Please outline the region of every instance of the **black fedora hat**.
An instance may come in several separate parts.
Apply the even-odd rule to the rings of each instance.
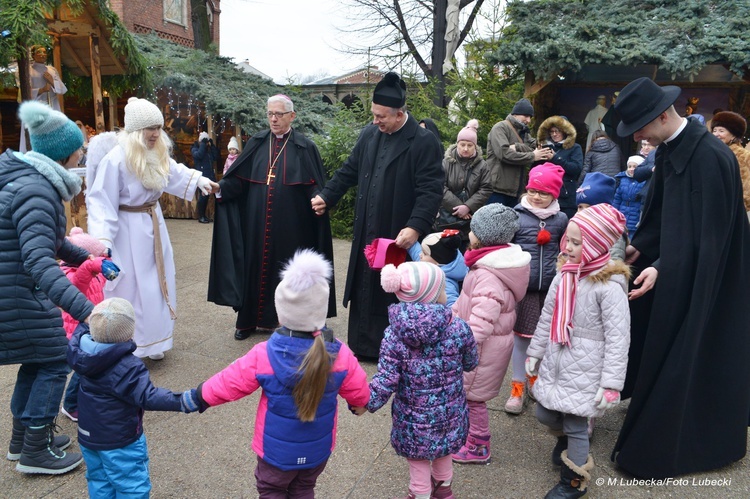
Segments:
[[[617,125],[617,133],[622,137],[629,136],[655,119],[675,102],[681,93],[681,89],[676,86],[667,86],[661,87],[647,77],[641,77],[629,83],[620,93],[614,106],[621,118],[621,122]]]

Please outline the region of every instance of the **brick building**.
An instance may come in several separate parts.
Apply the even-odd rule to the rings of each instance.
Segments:
[[[118,15],[129,32],[144,34],[153,32],[160,37],[191,48],[194,48],[194,36],[190,12],[191,0],[110,0],[110,8]],[[205,0],[209,19],[210,41],[218,47],[220,42],[220,0]]]

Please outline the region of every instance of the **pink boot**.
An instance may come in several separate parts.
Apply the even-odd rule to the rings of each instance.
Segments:
[[[476,436],[469,434],[467,441],[457,453],[451,455],[454,462],[466,464],[489,464],[491,456],[490,451],[490,436]]]
[[[450,485],[443,485],[443,481],[437,481],[431,477],[432,486],[432,490],[431,499],[456,499],[452,492]]]

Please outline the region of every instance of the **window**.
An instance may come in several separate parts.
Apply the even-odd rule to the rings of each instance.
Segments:
[[[164,20],[170,22],[186,26],[186,0],[164,0]]]

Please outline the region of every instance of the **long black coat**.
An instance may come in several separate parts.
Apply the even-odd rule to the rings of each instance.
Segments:
[[[67,311],[78,321],[85,320],[94,306],[68,279],[60,268],[56,257],[75,264],[81,263],[89,256],[86,251],[71,244],[65,237],[66,219],[60,195],[49,179],[29,164],[15,157],[11,151],[6,151],[0,159],[0,365],[8,364],[65,361],[67,341],[59,308]]]
[[[387,306],[396,302],[395,295],[385,293],[380,286],[380,274],[369,269],[364,256],[364,247],[376,238],[395,238],[404,227],[411,227],[423,235],[429,232],[437,214],[443,193],[444,177],[440,144],[432,133],[420,127],[415,119],[409,116],[403,127],[395,133],[397,140],[387,153],[386,165],[379,177],[375,170],[376,155],[382,135],[377,126],[369,125],[361,133],[351,154],[322,191],[321,195],[329,208],[334,206],[351,186],[359,186],[355,210],[354,231],[344,297],[344,307],[351,303],[348,344],[357,355],[374,358],[378,356],[383,333],[388,324]]]
[[[629,364],[628,377],[636,376],[631,403],[613,453],[614,460],[627,472],[642,478],[663,478],[718,468],[740,459],[746,454],[748,415],[750,411],[750,306],[750,229],[742,200],[742,188],[736,159],[729,149],[699,124],[690,121],[684,131],[671,143],[658,148],[651,190],[640,226],[631,243],[642,255],[634,265],[639,270],[658,260],[659,275],[654,290],[632,303],[652,300],[652,310],[646,322],[634,310],[631,331],[631,355],[640,357],[640,365]]]
[[[285,152],[277,165],[270,226],[269,244],[264,246],[268,197],[266,147],[269,141],[270,129],[253,136],[220,182],[222,197],[217,204],[214,225],[208,291],[208,300],[220,305],[231,306],[240,311],[237,328],[275,327],[277,321],[274,303],[274,291],[280,280],[280,271],[296,250],[306,248],[316,250],[333,264],[333,251],[329,215],[317,216],[311,208],[311,200],[325,183],[324,169],[317,148],[313,142],[300,133],[292,130]],[[330,282],[328,317],[336,316],[334,281]],[[262,317],[256,317],[261,298],[264,302]],[[268,282],[261,283],[261,274],[264,265]],[[256,153],[260,148],[263,158],[255,159]],[[246,323],[245,316],[250,318],[253,323]]]

